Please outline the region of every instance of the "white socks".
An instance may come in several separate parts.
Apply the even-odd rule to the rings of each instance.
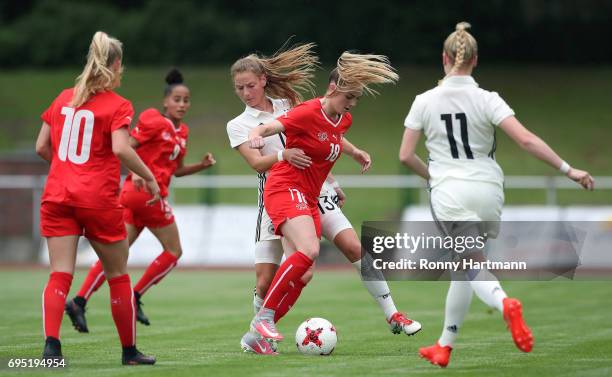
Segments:
[[[440,346],[453,346],[454,341],[458,335],[458,331],[462,324],[471,304],[473,293],[471,282],[467,281],[451,281],[449,289],[447,294],[445,308],[445,318],[443,330],[438,342],[439,342]]]
[[[484,269],[479,271],[476,275],[470,282],[472,288],[479,299],[489,306],[496,309],[500,312],[503,312],[503,299],[507,297],[507,295],[501,287],[499,282],[496,278],[490,271]]]
[[[385,280],[375,281],[369,281],[362,278],[362,282],[372,297],[376,300],[380,307],[383,311],[387,320],[395,313],[398,311],[391,296],[389,288],[387,283]],[[362,277],[361,260],[356,261],[351,264],[357,269],[357,270],[361,278]]]

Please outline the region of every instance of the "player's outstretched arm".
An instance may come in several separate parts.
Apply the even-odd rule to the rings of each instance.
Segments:
[[[36,152],[39,156],[45,160],[50,163],[52,159],[52,149],[50,131],[50,126],[45,122],[43,122],[36,143]]]
[[[248,139],[250,148],[257,149],[262,149],[265,143],[263,138],[269,136],[280,133],[285,131],[283,124],[277,120],[272,121],[272,122],[253,128],[249,133]]]
[[[184,165],[182,159],[179,161],[178,166],[174,173],[175,177],[180,177],[190,175],[206,169],[211,167],[217,163],[212,153],[208,152],[203,156],[201,161],[197,163],[188,165]]]
[[[127,128],[123,127],[112,132],[112,151],[128,169],[144,179],[146,183],[148,191],[153,195],[153,198],[147,202],[148,205],[152,204],[160,200],[160,189],[156,181],[154,176],[148,167],[143,162],[135,151],[130,145],[129,140],[129,136]]]
[[[362,166],[361,172],[362,174],[366,172],[370,168],[372,163],[371,156],[366,152],[358,148],[350,142],[345,138],[342,139],[343,149],[343,153],[349,155]]]
[[[573,168],[566,162],[562,160],[556,152],[541,139],[536,135],[524,127],[513,115],[503,120],[498,126],[523,149],[533,156],[546,163],[552,167],[559,170],[571,179],[578,183],[586,189],[593,190],[594,186],[594,178],[586,171]]]
[[[412,170],[418,175],[429,181],[430,177],[427,166],[415,153],[417,145],[421,135],[421,131],[414,130],[406,127],[402,140],[399,153],[399,158],[400,162]]]

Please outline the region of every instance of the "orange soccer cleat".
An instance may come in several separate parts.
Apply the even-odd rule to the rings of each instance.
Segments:
[[[431,364],[439,366],[443,368],[447,366],[449,362],[452,349],[452,347],[448,346],[440,346],[438,342],[434,345],[427,347],[423,347],[419,349],[419,353],[421,357],[427,359]]]
[[[503,301],[503,316],[511,333],[514,342],[518,349],[524,352],[529,352],[532,350],[534,341],[531,331],[524,322],[522,314],[522,306],[520,300],[513,298],[505,298]]]

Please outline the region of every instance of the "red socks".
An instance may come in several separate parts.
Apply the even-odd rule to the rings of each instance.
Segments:
[[[297,287],[298,282],[301,283],[301,277],[313,264],[312,260],[300,251],[297,251],[290,256],[289,256],[279,268],[276,273],[264,300],[263,307],[274,310],[279,310],[279,305],[285,296],[293,287]],[[299,294],[295,297],[296,301]],[[293,303],[289,303],[291,306]]]
[[[117,329],[122,346],[127,347],[135,345],[136,331],[135,322],[136,313],[134,296],[129,275],[125,274],[108,280],[110,290],[111,308],[112,315]]]
[[[99,260],[93,264],[88,273],[82,285],[80,290],[77,294],[77,296],[82,297],[86,300],[88,300],[93,292],[97,291],[100,287],[105,281],[105,277],[102,264]]]
[[[142,295],[154,284],[156,284],[160,281],[176,266],[178,258],[173,254],[167,251],[163,251],[151,264],[147,269],[141,278],[135,286],[133,290]]]
[[[142,295],[146,292],[151,285],[156,284],[176,265],[177,259],[171,252],[164,251],[152,262],[134,288],[135,291]],[[91,267],[82,285],[80,290],[77,294],[78,297],[82,297],[87,301],[93,293],[99,289],[106,279],[104,273],[102,263],[98,260]]]
[[[280,303],[275,312],[274,321],[276,323],[282,318],[284,317],[286,313],[290,310],[299,297],[302,290],[305,286],[301,279],[295,282],[293,287],[287,293],[283,298]]]
[[[60,328],[64,313],[64,308],[68,292],[69,292],[73,277],[71,274],[63,272],[52,272],[43,293],[42,299],[43,313],[44,337],[52,337],[59,339]]]

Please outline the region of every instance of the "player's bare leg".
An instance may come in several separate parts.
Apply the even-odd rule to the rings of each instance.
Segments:
[[[281,225],[283,235],[295,246],[296,252],[290,255],[287,259],[280,267],[273,280],[265,298],[262,309],[255,316],[251,322],[251,329],[257,332],[264,338],[279,341],[283,339],[282,335],[277,331],[274,320],[275,310],[296,280],[300,279],[312,265],[313,261],[318,257],[319,249],[319,240],[316,233],[314,222],[312,217],[303,215],[287,220]]]
[[[89,333],[85,314],[86,312],[86,305],[89,299],[106,280],[101,262],[98,260],[91,266],[85,279],[77,295],[66,303],[65,307],[65,311],[72,323],[74,328],[79,332],[84,333]],[[130,224],[126,224],[126,228],[128,237],[128,241],[130,245],[138,238],[143,228],[138,228]]]
[[[163,227],[155,228],[148,228],[151,232],[159,241],[164,251],[154,260],[134,287],[134,293],[136,300],[136,306],[137,320],[141,323],[148,326],[150,322],[147,316],[143,313],[142,306],[141,297],[151,286],[160,282],[176,265],[178,260],[182,254],[182,250],[177,226],[175,221],[173,223]]]
[[[333,241],[338,248],[353,265],[357,270],[365,287],[378,304],[383,311],[388,324],[392,333],[397,334],[403,332],[407,335],[413,335],[420,331],[422,327],[420,323],[408,318],[402,313],[398,311],[391,296],[390,290],[384,277],[381,273],[376,280],[363,280],[362,268],[367,268],[365,264],[362,267],[362,248],[361,243],[356,233],[353,228],[348,228],[343,230],[336,235]]]
[[[256,285],[254,295],[253,305],[255,314],[260,310],[263,303],[263,299],[265,296],[271,283],[278,268],[278,264],[272,263],[255,263]]]

